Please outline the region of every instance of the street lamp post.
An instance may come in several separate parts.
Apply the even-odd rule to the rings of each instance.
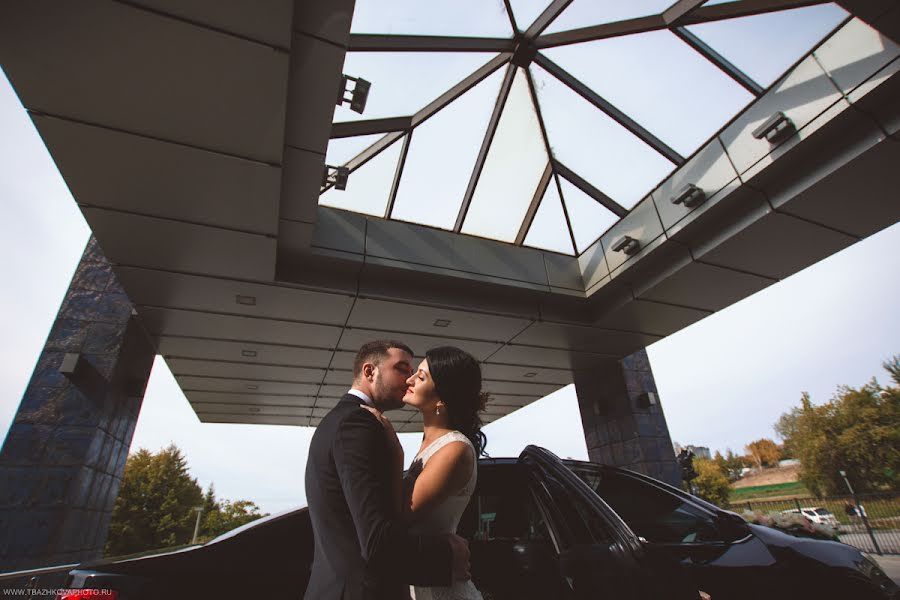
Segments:
[[[195,523],[195,527],[191,544],[196,544],[199,530],[200,520],[201,516],[203,512],[203,506],[194,507],[194,509],[197,513],[196,521]]]
[[[866,528],[869,536],[873,544],[875,551],[878,555],[882,555],[882,552],[869,523],[865,512],[862,507],[856,494],[850,483],[844,470],[840,470],[839,473],[843,479],[853,499],[857,512]]]

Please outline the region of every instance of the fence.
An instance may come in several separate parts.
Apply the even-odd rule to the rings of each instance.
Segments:
[[[886,554],[900,554],[900,493],[883,493],[881,494],[860,494],[858,498],[859,506],[857,510],[853,496],[844,496],[820,498],[795,498],[783,500],[751,500],[730,505],[729,509],[738,513],[746,511],[757,512],[765,514],[802,511],[806,509],[826,509],[830,514],[811,515],[807,511],[806,519],[833,525],[832,518],[837,522],[837,530],[840,541],[865,551]]]

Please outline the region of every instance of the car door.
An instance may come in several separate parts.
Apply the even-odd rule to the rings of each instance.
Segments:
[[[764,543],[757,538],[739,516],[720,509],[677,489],[643,475],[612,467],[581,463],[572,468],[645,541],[643,545],[649,559],[659,564],[675,565],[701,590],[716,598],[765,597],[773,591],[771,567],[776,561]]]
[[[640,600],[655,598],[697,598],[697,589],[687,585],[679,571],[659,567],[647,560],[641,541],[612,509],[554,455],[545,449],[529,445],[522,453],[519,460],[531,469],[539,484],[536,496],[552,528],[559,547],[560,569],[572,591],[574,598],[626,598]]]

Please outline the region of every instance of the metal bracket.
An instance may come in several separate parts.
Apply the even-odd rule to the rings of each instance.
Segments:
[[[336,103],[339,106],[346,102],[350,104],[350,109],[361,114],[364,112],[371,85],[370,82],[362,78],[357,78],[346,75],[342,75],[340,87]],[[350,81],[354,82],[354,86],[352,90],[348,89],[348,84]]]
[[[764,139],[772,144],[781,142],[794,134],[797,130],[792,120],[782,112],[778,112],[770,117],[752,132],[753,137],[760,140]]]
[[[640,250],[640,242],[632,237],[626,235],[612,245],[612,251],[617,252],[622,252],[627,255],[632,255],[636,253]]]
[[[691,208],[700,204],[706,200],[706,195],[704,190],[693,184],[690,183],[685,186],[674,196],[670,200],[672,204],[676,205],[681,204],[687,208]]]
[[[350,172],[349,167],[343,166],[336,167],[328,165],[324,165],[324,172],[321,186],[324,187],[331,185],[337,190],[346,190]]]

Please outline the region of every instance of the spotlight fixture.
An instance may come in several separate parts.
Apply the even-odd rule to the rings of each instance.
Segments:
[[[256,407],[250,407],[249,410],[250,413],[259,413],[260,411],[260,409]]]
[[[676,205],[681,204],[685,207],[690,208],[694,207],[702,203],[706,198],[704,190],[693,184],[689,183],[680,190],[676,195],[671,198],[671,203]]]
[[[259,386],[254,384],[247,384],[246,387],[246,389],[251,390],[258,390],[259,388]]]
[[[257,352],[258,351],[245,349],[241,351],[242,356],[247,357],[255,357],[257,356]]]
[[[445,328],[449,326],[451,322],[451,320],[445,319],[436,319],[433,324],[436,327],[440,327]]]
[[[535,372],[528,372],[524,374],[523,377],[528,378],[532,378],[536,377],[537,373]]]
[[[350,171],[348,167],[342,166],[334,167],[336,166],[325,165],[323,174],[322,187],[325,187],[331,185],[338,190],[345,190],[348,182]]]
[[[797,131],[795,124],[782,112],[777,112],[766,120],[752,132],[753,137],[760,140],[764,139],[772,144],[778,143],[786,139],[792,135]]]
[[[640,242],[632,237],[625,235],[613,244],[611,249],[615,252],[622,252],[627,255],[630,256],[638,252],[640,248]]]
[[[365,79],[352,77],[344,74],[342,77],[339,91],[336,103],[339,106],[346,102],[350,104],[350,109],[361,114],[364,112],[371,85],[371,83]],[[354,82],[353,89],[348,89],[348,82]]]
[[[236,295],[236,303],[241,305],[254,306],[256,305],[256,296]]]

